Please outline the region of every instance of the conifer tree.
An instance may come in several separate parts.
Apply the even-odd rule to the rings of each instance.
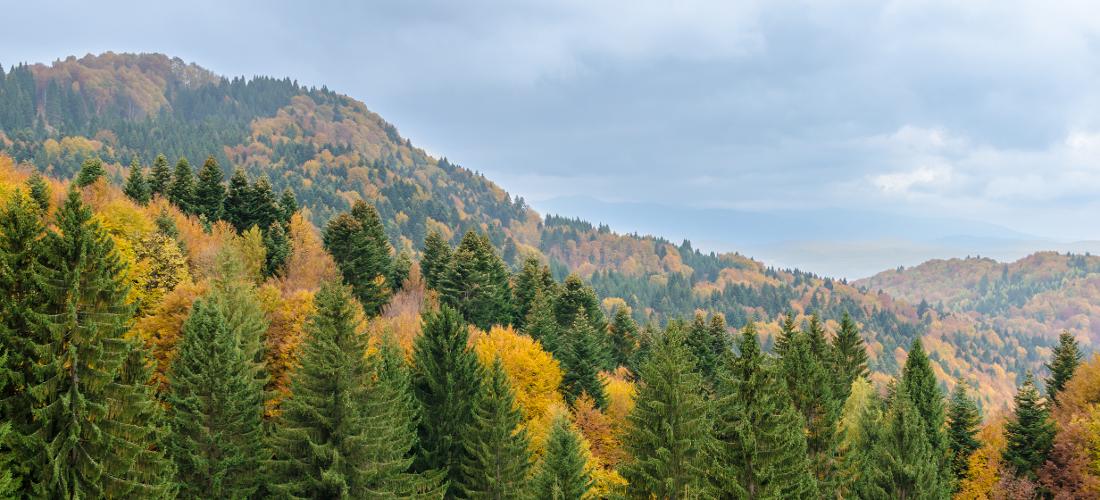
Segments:
[[[1038,468],[1046,461],[1052,447],[1055,429],[1048,409],[1042,400],[1035,386],[1030,370],[1014,398],[1015,409],[1013,417],[1005,426],[1006,445],[1001,457],[1004,461],[1017,476],[1034,479]]]
[[[263,388],[254,377],[252,363],[241,349],[240,340],[229,327],[219,307],[207,300],[200,299],[193,304],[191,313],[183,327],[183,336],[169,372],[170,391],[167,398],[172,432],[168,440],[168,450],[176,465],[181,488],[180,493],[183,497],[249,498],[261,485],[257,472],[266,459],[262,427],[263,405]]]
[[[553,419],[547,440],[546,449],[531,482],[532,498],[555,500],[579,500],[587,498],[593,486],[592,479],[586,467],[586,459],[580,435],[564,415],[558,414]]]
[[[231,336],[236,339],[243,356],[248,362],[252,377],[259,386],[266,387],[271,381],[265,365],[265,337],[269,324],[264,308],[257,297],[255,289],[248,281],[246,272],[238,256],[230,252],[223,252],[217,256],[218,277],[213,280],[208,298],[209,302],[218,309],[225,321]]]
[[[283,190],[278,204],[281,214],[280,222],[284,225],[289,224],[293,216],[299,209],[298,203],[293,191],[288,187]]]
[[[515,319],[514,324],[517,329],[523,329],[527,317],[533,305],[537,294],[541,291],[551,293],[555,284],[548,267],[541,264],[537,257],[530,255],[523,262],[519,272],[515,275],[513,294],[513,302],[515,310]]]
[[[329,222],[324,232],[324,243],[336,262],[345,280],[353,289],[368,316],[377,315],[388,301],[392,293],[393,260],[391,254],[391,249],[378,214],[374,207],[359,200],[353,207],[350,213],[341,214]]]
[[[981,415],[976,403],[967,393],[968,386],[964,380],[958,380],[949,400],[947,412],[947,435],[949,455],[951,466],[953,482],[957,482],[966,476],[968,470],[970,456],[979,448],[981,444],[976,437],[982,422]]]
[[[581,278],[575,274],[570,274],[562,284],[555,298],[555,314],[560,326],[568,329],[572,324],[578,311],[583,309],[586,313],[593,329],[598,332],[604,332],[607,325],[600,308],[599,298],[591,287],[585,284]]]
[[[149,201],[150,196],[149,187],[145,179],[143,168],[136,156],[131,162],[129,175],[124,188],[124,192],[130,199],[139,204],[144,205]]]
[[[637,348],[638,338],[638,326],[631,316],[629,308],[624,306],[616,309],[609,330],[613,363],[619,366],[630,367],[632,359]]]
[[[148,407],[144,385],[118,377],[131,345],[122,336],[128,331],[132,308],[126,302],[127,291],[122,278],[123,271],[112,240],[92,218],[91,211],[82,204],[79,192],[72,189],[57,215],[56,230],[48,234],[44,242],[45,279],[41,281],[44,300],[42,322],[31,328],[39,333],[33,384],[26,390],[35,398],[32,427],[35,438],[43,445],[38,454],[26,458],[38,474],[32,495],[55,498],[124,497],[140,491],[156,491],[163,482],[146,461],[150,456],[139,452],[155,446],[149,439],[157,433],[145,427],[153,425],[138,418]]]
[[[840,456],[836,485],[837,494],[842,498],[882,498],[887,495],[872,481],[879,473],[873,457],[873,453],[881,436],[881,424],[884,410],[882,402],[869,380],[862,376],[853,383],[849,396],[844,405],[838,425],[839,440],[838,449]]]
[[[1050,401],[1057,405],[1057,396],[1064,388],[1066,384],[1073,376],[1081,361],[1081,354],[1078,343],[1075,337],[1067,331],[1063,331],[1059,338],[1059,344],[1054,350],[1051,362],[1045,365],[1052,374],[1045,381],[1046,392]]]
[[[807,447],[815,477],[819,482],[819,488],[827,495],[831,487],[829,480],[836,477],[835,473],[836,425],[842,403],[834,396],[835,376],[830,370],[829,359],[817,356],[814,350],[813,328],[805,332],[795,332],[788,342],[780,361],[780,368],[794,406],[802,416],[806,425]]]
[[[780,325],[780,331],[775,341],[774,348],[774,353],[781,358],[785,355],[791,341],[798,333],[793,311],[788,311]]]
[[[940,478],[947,478],[950,473],[947,457],[947,445],[944,430],[944,397],[919,338],[913,340],[913,342],[903,370],[899,390],[907,392],[911,403],[925,423],[925,434],[933,452],[938,468]]]
[[[167,188],[167,194],[169,201],[178,207],[183,212],[189,214],[196,214],[194,176],[188,160],[182,156],[176,165],[171,182]]]
[[[440,286],[447,273],[452,261],[452,251],[450,246],[437,231],[432,230],[425,239],[423,254],[421,261],[421,272],[427,287],[433,290],[440,290]]]
[[[776,366],[761,352],[754,324],[750,322],[743,331],[738,345],[739,357],[731,363],[730,373],[722,373],[718,394],[716,425],[721,450],[718,456],[718,486],[727,496],[750,499],[763,498],[810,498],[817,495],[816,482],[811,472],[807,458],[802,419],[793,406]]]
[[[230,179],[224,204],[224,217],[238,232],[242,232],[255,225],[251,211],[253,206],[252,194],[247,177],[243,171],[238,168],[234,172]]]
[[[940,474],[936,453],[928,442],[924,420],[912,403],[908,391],[897,390],[890,402],[888,410],[879,429],[867,427],[864,432],[874,433],[869,459],[857,489],[860,498],[897,498],[936,499],[950,497]]]
[[[76,178],[75,182],[78,187],[85,187],[94,183],[105,174],[102,162],[98,157],[92,157],[84,160],[81,165],[81,168]]]
[[[682,339],[683,333],[673,328],[661,338],[640,370],[641,379],[634,408],[628,417],[628,430],[624,438],[624,446],[632,459],[623,465],[621,472],[628,482],[627,493],[633,497],[651,497],[674,499],[708,497],[712,491],[707,477],[716,444],[708,407],[703,395],[703,382]]]
[[[571,403],[586,392],[593,400],[598,408],[604,409],[608,406],[604,381],[600,378],[599,371],[608,355],[603,349],[597,334],[592,328],[584,309],[578,311],[571,329],[565,336],[561,357],[563,372],[561,391],[567,402]]]
[[[538,290],[524,323],[523,332],[540,342],[545,349],[560,360],[565,354],[565,343],[554,313],[552,296],[546,291]]]
[[[447,479],[447,495],[451,497],[461,493],[462,475],[461,463],[467,459],[465,426],[472,421],[474,404],[481,391],[477,357],[467,346],[468,329],[457,312],[444,305],[439,312],[425,314],[423,332],[415,340],[413,356],[414,364],[412,379],[413,392],[419,405],[421,417],[417,431],[419,437],[414,470],[421,472],[433,470],[445,470]]]
[[[458,247],[454,251],[452,263],[441,286],[441,297],[442,301],[459,311],[467,321],[487,331],[493,324],[510,324],[512,316],[511,305],[511,289],[509,284],[507,267],[495,251],[488,237],[471,231],[466,233]]]
[[[167,158],[163,154],[159,154],[154,160],[149,177],[148,183],[150,195],[158,195],[167,196],[169,187],[171,183],[171,175]]]
[[[213,222],[223,218],[223,206],[226,194],[225,189],[222,183],[224,178],[222,171],[215,158],[211,154],[205,161],[199,172],[197,185],[195,189],[194,202],[196,214],[205,216],[207,220]]]
[[[282,210],[278,204],[278,200],[269,181],[266,176],[262,176],[256,180],[250,188],[250,193],[248,198],[251,204],[248,206],[251,218],[250,222],[260,228],[267,228],[272,224],[282,219]],[[353,205],[353,213],[355,208]]]
[[[30,198],[34,201],[37,206],[40,213],[46,213],[50,207],[51,191],[43,176],[36,171],[27,181],[27,185]]]
[[[115,400],[113,413],[119,414],[123,423],[120,428],[127,438],[119,441],[111,457],[120,467],[129,466],[128,478],[123,488],[115,492],[119,493],[126,492],[131,496],[145,498],[174,498],[178,490],[175,465],[165,451],[171,430],[168,425],[166,413],[161,401],[156,398],[152,383],[153,365],[148,352],[140,342],[131,342],[119,376],[121,384],[136,387],[128,399]]]
[[[291,251],[290,242],[281,224],[277,222],[272,224],[263,235],[264,246],[266,250],[265,255],[264,276],[269,277],[282,275],[286,262],[290,255]]]
[[[291,395],[284,401],[272,440],[274,457],[270,465],[272,490],[277,494],[295,498],[404,497],[439,492],[438,473],[434,478],[408,473],[412,459],[407,457],[415,441],[414,414],[408,387],[408,377],[400,360],[394,361],[392,341],[383,345],[383,352],[367,356],[367,338],[357,330],[358,316],[350,292],[343,286],[325,284],[316,296],[317,310],[309,320],[306,339],[302,348],[301,367],[292,377]]]
[[[487,368],[480,395],[475,402],[473,410],[473,419],[468,427],[465,440],[466,454],[461,465],[462,477],[460,488],[467,499],[497,499],[521,497],[527,483],[527,474],[530,468],[530,458],[528,454],[529,440],[525,429],[521,424],[524,419],[515,404],[514,393],[498,356],[491,366]]]
[[[833,369],[837,382],[834,394],[838,400],[842,401],[846,400],[850,392],[852,383],[857,379],[868,375],[868,357],[865,346],[857,325],[846,311],[841,320],[839,329],[833,343],[834,362]]]

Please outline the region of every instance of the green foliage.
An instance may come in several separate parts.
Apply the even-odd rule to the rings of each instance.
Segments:
[[[529,441],[526,431],[521,425],[523,418],[518,408],[508,378],[498,357],[486,371],[481,390],[473,409],[473,419],[468,426],[465,439],[466,455],[461,465],[461,482],[459,486],[465,497],[473,499],[493,499],[521,497],[527,483],[530,460],[528,453]]]
[[[545,294],[553,294],[556,285],[548,267],[541,264],[537,257],[532,255],[527,257],[523,262],[519,272],[515,275],[512,302],[515,312],[514,326],[518,329],[523,329],[527,318],[533,306],[537,295],[541,292]],[[425,257],[427,257],[428,247],[425,247]]]
[[[149,177],[148,184],[150,195],[155,195],[168,196],[168,187],[171,185],[171,175],[167,158],[162,154],[158,154],[153,163]]]
[[[280,220],[284,225],[289,223],[293,215],[299,211],[299,205],[293,191],[288,187],[282,191],[278,204],[281,214]]]
[[[607,354],[603,349],[598,334],[592,328],[585,311],[579,310],[570,330],[565,333],[560,358],[563,370],[561,391],[566,400],[571,404],[582,394],[587,393],[593,400],[598,408],[603,409],[608,405],[604,381],[600,378],[599,367],[604,365]]]
[[[629,311],[624,307],[620,307],[615,310],[609,329],[611,349],[611,355],[614,365],[630,367],[637,347],[639,333],[637,324],[630,315]]]
[[[224,204],[224,217],[238,232],[246,230],[254,225],[252,213],[253,208],[252,193],[248,179],[244,171],[240,169],[236,169],[230,179]]]
[[[554,417],[547,440],[546,449],[531,482],[531,494],[533,498],[552,500],[579,500],[587,498],[593,484],[591,477],[585,466],[586,459],[579,434],[564,415],[559,414]]]
[[[282,224],[278,222],[272,224],[263,234],[263,240],[266,251],[265,253],[264,276],[269,277],[282,275],[288,258],[291,252],[291,245]]]
[[[830,487],[830,480],[835,477],[836,424],[842,403],[833,392],[836,377],[830,368],[833,359],[821,334],[815,331],[819,328],[811,320],[809,330],[802,332],[796,332],[790,337],[779,361],[782,375],[794,406],[802,416],[806,427],[807,450],[811,459],[812,469],[821,489],[826,492]]]
[[[924,422],[925,434],[933,453],[934,460],[938,468],[938,477],[941,484],[950,475],[946,437],[944,433],[945,418],[944,413],[944,396],[919,338],[913,340],[902,374],[899,390],[908,393],[908,399]]]
[[[964,380],[958,380],[949,400],[947,411],[947,434],[948,448],[953,481],[957,482],[965,477],[969,468],[969,457],[982,445],[976,437],[982,423],[980,411],[976,403],[967,393],[968,386]]]
[[[86,159],[82,162],[80,171],[75,181],[77,187],[85,187],[91,185],[105,174],[101,158],[96,157]]]
[[[1066,384],[1072,377],[1080,363],[1082,357],[1078,343],[1075,337],[1067,331],[1063,331],[1060,335],[1058,345],[1054,350],[1051,362],[1045,366],[1051,371],[1051,376],[1044,381],[1048,398],[1057,405],[1057,395],[1064,389]]]
[[[43,177],[36,171],[27,181],[30,197],[37,205],[42,214],[49,210],[51,195],[50,188]]]
[[[431,231],[424,241],[424,248],[420,262],[421,273],[428,288],[434,290],[439,290],[452,264],[452,250],[450,246],[437,231]]]
[[[353,289],[357,298],[369,316],[377,315],[388,301],[392,293],[393,262],[390,248],[377,212],[372,206],[362,202],[357,202],[350,212],[342,214],[330,221],[324,231],[324,245],[332,255],[341,271],[344,279]]]
[[[886,499],[890,498],[939,499],[949,497],[948,490],[940,475],[937,453],[928,442],[924,419],[912,403],[908,392],[899,389],[890,401],[889,408],[879,425],[865,421],[863,428],[869,447],[868,456],[863,465],[862,475],[856,485],[855,490],[860,498]]]
[[[440,287],[441,300],[460,312],[465,320],[487,331],[494,324],[506,325],[511,323],[511,292],[507,267],[498,255],[487,237],[471,231],[465,234],[459,246],[454,250],[452,262]]]
[[[717,383],[719,369],[727,363],[732,354],[730,341],[724,320],[721,315],[716,315],[708,322],[704,314],[697,313],[688,331],[686,342],[696,361],[697,366],[701,371],[709,388],[713,388]]]
[[[1034,383],[1032,375],[1029,371],[1024,382],[1014,398],[1015,409],[1013,417],[1005,426],[1006,446],[1002,454],[1002,459],[1017,476],[1034,479],[1038,469],[1047,459],[1051,450],[1055,433],[1054,423],[1050,420],[1050,412],[1042,400]]]
[[[841,320],[840,325],[833,343],[834,360],[832,364],[833,372],[837,382],[833,393],[839,401],[847,400],[852,383],[856,380],[869,375],[868,364],[868,357],[865,344],[855,322],[846,311]]]
[[[143,205],[149,202],[150,196],[150,190],[143,172],[143,168],[136,157],[132,161],[130,167],[130,171],[123,191],[130,199],[139,204]]]
[[[556,318],[561,328],[570,328],[578,312],[584,311],[593,330],[604,333],[607,325],[600,308],[599,299],[595,291],[581,280],[579,276],[571,273],[563,282],[554,304]]]
[[[206,299],[194,302],[191,313],[183,327],[183,337],[178,347],[178,354],[169,371],[170,390],[167,397],[172,433],[168,441],[169,454],[176,463],[182,497],[248,498],[261,486],[261,478],[257,473],[267,454],[263,442],[263,386],[255,379],[253,363],[241,348],[241,339],[229,325],[220,308]]]
[[[211,155],[205,161],[198,174],[198,183],[194,190],[194,209],[197,214],[205,216],[208,221],[216,221],[221,219],[223,215],[223,206],[226,195],[225,188],[222,184],[223,180],[223,173],[215,158]]]
[[[167,188],[167,196],[170,202],[177,206],[183,212],[189,214],[193,214],[197,213],[195,203],[195,185],[194,176],[190,165],[186,157],[181,157],[177,163],[170,183]]]
[[[553,297],[546,291],[538,290],[524,322],[523,332],[540,342],[545,349],[559,359],[565,356],[567,344],[562,334],[562,330],[558,323],[554,314],[553,303]]]

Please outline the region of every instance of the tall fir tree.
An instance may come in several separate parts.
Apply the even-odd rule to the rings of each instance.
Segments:
[[[281,223],[277,222],[271,225],[263,235],[263,241],[266,252],[263,273],[265,277],[273,277],[282,275],[291,251],[291,244]]]
[[[1057,404],[1057,395],[1064,389],[1066,384],[1073,376],[1077,368],[1080,364],[1082,355],[1076,338],[1066,330],[1060,334],[1058,346],[1054,350],[1051,362],[1045,365],[1052,375],[1045,380],[1047,396],[1053,404]]]
[[[967,383],[961,379],[957,381],[949,400],[947,411],[947,434],[949,457],[951,462],[952,480],[954,484],[965,477],[968,471],[970,457],[981,445],[976,436],[979,432],[982,421],[979,409],[975,401],[969,396]]]
[[[841,320],[840,325],[833,343],[834,360],[832,364],[833,370],[837,383],[833,393],[839,401],[843,401],[847,399],[850,393],[851,385],[855,380],[868,375],[868,357],[865,345],[857,325],[846,311]]]
[[[948,490],[939,471],[936,453],[928,441],[924,420],[910,399],[909,392],[898,390],[893,396],[879,428],[865,426],[864,432],[874,435],[865,468],[856,489],[859,498],[895,498],[934,499],[949,498]]]
[[[560,359],[564,371],[560,390],[568,403],[572,403],[586,392],[600,409],[605,409],[607,405],[605,383],[601,378],[599,372],[608,355],[601,344],[598,334],[593,330],[583,307],[577,314],[571,329],[564,336]]]
[[[432,230],[425,239],[422,258],[420,262],[421,272],[427,288],[438,291],[452,263],[452,250],[450,246],[443,238],[439,232]]]
[[[171,432],[163,404],[156,397],[152,381],[153,363],[147,350],[140,342],[132,341],[119,375],[121,384],[135,387],[128,400],[115,400],[112,412],[120,416],[124,423],[119,428],[126,436],[115,449],[113,457],[120,465],[130,465],[130,477],[127,491],[130,496],[144,498],[174,498],[179,490],[175,465],[166,452],[167,443]]]
[[[240,340],[229,326],[219,307],[207,300],[200,299],[193,304],[191,313],[184,325],[177,356],[169,371],[170,389],[167,398],[172,433],[168,440],[169,454],[176,463],[181,497],[248,498],[261,486],[261,477],[257,473],[268,455],[264,442],[262,423],[263,411],[263,387],[254,377],[253,363],[241,348]]]
[[[814,347],[816,342],[812,327],[804,332],[796,332],[789,338],[783,354],[779,361],[781,371],[794,406],[802,416],[806,426],[807,448],[815,477],[823,494],[829,495],[832,487],[831,479],[835,478],[837,434],[836,425],[842,403],[834,396],[835,374],[830,371],[829,358],[825,358],[826,353],[817,354]]]
[[[515,309],[515,319],[514,324],[517,329],[523,329],[527,317],[534,304],[536,296],[539,292],[552,293],[552,288],[556,285],[547,266],[541,264],[537,257],[530,255],[523,260],[520,270],[514,278],[513,297],[512,301]]]
[[[939,484],[944,484],[950,473],[946,436],[944,432],[945,417],[944,412],[944,396],[927,355],[919,338],[913,340],[903,371],[899,389],[908,393],[909,400],[925,424],[925,434],[931,447],[938,469]]]
[[[547,291],[540,290],[536,294],[535,298],[524,322],[523,332],[541,343],[544,348],[560,360],[565,354],[565,344],[562,332],[554,314],[552,295]]]
[[[755,327],[751,321],[743,330],[738,345],[739,357],[731,363],[731,369],[721,375],[716,406],[716,432],[721,445],[717,461],[717,484],[724,497],[751,498],[809,498],[817,496],[817,486],[808,461],[802,419],[791,402],[784,383],[773,361],[761,351]]]
[[[511,292],[507,267],[495,251],[487,236],[471,231],[465,234],[460,244],[454,251],[452,264],[449,268],[440,290],[442,301],[459,311],[467,321],[486,331],[494,324],[506,325],[512,323]]]
[[[414,366],[412,380],[413,393],[419,405],[421,417],[417,431],[419,438],[414,471],[445,470],[447,479],[447,496],[452,497],[461,494],[462,474],[461,464],[467,459],[465,426],[473,420],[475,403],[481,391],[477,357],[468,347],[468,329],[458,313],[444,305],[438,312],[425,313],[423,331],[415,341],[413,355]]]
[[[31,199],[36,203],[40,212],[44,214],[50,209],[51,192],[50,187],[43,176],[36,171],[27,181],[27,185]]]
[[[593,487],[593,481],[586,465],[586,458],[581,436],[573,427],[566,416],[559,414],[553,418],[546,443],[546,449],[531,481],[531,497],[550,500],[579,500],[588,498]]]
[[[638,326],[631,316],[629,308],[625,306],[621,306],[616,309],[609,327],[609,332],[613,363],[619,366],[631,367],[631,362],[638,345]]]
[[[251,191],[248,180],[243,170],[237,168],[229,180],[224,206],[224,218],[240,233],[255,225],[251,212],[253,204]]]
[[[210,223],[223,219],[223,209],[226,193],[225,188],[222,183],[224,179],[222,171],[215,158],[211,155],[205,161],[199,172],[197,184],[194,190],[194,208],[196,213],[204,216]]]
[[[289,187],[284,189],[280,197],[278,204],[280,210],[281,216],[280,220],[281,224],[285,225],[289,224],[294,214],[297,213],[299,209],[299,205],[293,191]]]
[[[196,214],[195,199],[195,187],[194,176],[190,165],[188,161],[185,157],[181,157],[177,163],[170,183],[167,187],[167,196],[170,202],[177,206],[180,210],[187,214]]]
[[[124,193],[132,200],[136,203],[143,205],[147,204],[150,198],[150,193],[148,184],[146,181],[142,166],[135,156],[130,165],[130,171],[124,189]]]
[[[780,331],[776,338],[773,351],[776,355],[781,358],[785,355],[789,347],[791,340],[800,332],[798,332],[793,311],[788,311],[780,325]]]
[[[386,237],[380,217],[374,207],[359,200],[353,207],[350,213],[341,214],[329,222],[324,233],[324,243],[336,262],[345,280],[353,289],[368,316],[376,316],[388,301],[392,293],[393,260],[389,243]]]
[[[8,499],[15,498],[21,486],[21,478],[16,474],[18,454],[15,450],[18,445],[16,435],[13,430],[11,420],[6,417],[0,420],[0,498]],[[10,382],[8,361],[6,353],[0,349],[0,394],[4,394]],[[14,335],[7,331],[0,324],[0,335]]]
[[[1030,371],[1025,375],[1025,380],[1013,399],[1015,407],[1013,416],[1005,425],[1005,447],[1001,458],[1016,476],[1035,480],[1037,470],[1047,459],[1051,450],[1056,430],[1050,416],[1050,412],[1038,392]]]
[[[652,497],[672,499],[709,497],[713,492],[708,476],[716,444],[708,405],[703,395],[703,382],[682,339],[683,333],[673,328],[660,339],[640,371],[641,381],[637,393],[635,406],[628,417],[628,429],[624,437],[624,447],[632,458],[622,466],[621,473],[628,480],[627,495],[633,497]]]
[[[280,221],[282,218],[282,210],[278,204],[278,200],[268,179],[266,176],[261,176],[252,185],[249,189],[250,193],[248,197],[250,204],[248,205],[251,221],[251,225],[255,225],[261,229],[269,227],[273,223]]]
[[[465,441],[466,455],[461,465],[462,476],[460,488],[466,498],[475,499],[492,499],[521,498],[525,490],[530,463],[528,451],[530,443],[525,429],[522,425],[523,418],[516,404],[513,391],[500,359],[498,356],[486,370],[481,392],[473,407],[473,419],[469,424]]]
[[[77,187],[85,187],[94,183],[105,175],[105,171],[101,159],[97,157],[92,157],[84,160],[81,165],[81,168],[76,178],[75,183]]]
[[[569,328],[572,324],[578,311],[584,310],[593,329],[601,333],[606,330],[606,321],[600,308],[600,301],[594,290],[589,286],[576,274],[569,274],[557,291],[554,304],[556,317],[561,328]]]
[[[151,196],[157,195],[168,196],[168,189],[171,183],[171,175],[167,158],[163,154],[159,154],[154,160],[150,173],[148,182],[149,190]]]

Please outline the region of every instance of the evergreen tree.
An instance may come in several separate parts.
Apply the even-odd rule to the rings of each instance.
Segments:
[[[423,253],[421,261],[421,273],[428,288],[434,290],[439,290],[443,280],[447,273],[452,261],[452,251],[449,245],[438,232],[433,230],[425,239]]]
[[[285,225],[290,223],[292,217],[299,209],[298,203],[293,191],[288,187],[283,190],[278,204],[281,214],[280,222]]]
[[[1055,433],[1054,425],[1050,418],[1049,410],[1041,399],[1029,370],[1023,383],[1014,398],[1015,409],[1013,418],[1005,425],[1006,445],[1001,457],[1004,461],[1017,476],[1034,479],[1038,468],[1046,461],[1052,447]]]
[[[638,342],[638,326],[631,316],[628,308],[624,306],[616,309],[609,329],[613,363],[620,366],[630,367]]]
[[[531,494],[533,498],[552,500],[579,500],[587,498],[594,484],[586,467],[586,459],[580,436],[565,416],[559,414],[554,417],[547,439],[546,448],[540,463],[531,482]]]
[[[913,340],[903,371],[899,389],[908,393],[909,400],[925,423],[925,434],[933,452],[938,468],[940,478],[948,478],[950,473],[948,461],[946,437],[944,433],[944,397],[919,338]]]
[[[165,451],[170,434],[166,413],[162,403],[156,397],[152,382],[153,364],[147,351],[141,343],[133,341],[130,346],[119,377],[121,383],[135,388],[128,400],[116,400],[112,412],[120,416],[123,423],[119,430],[127,437],[115,450],[113,458],[121,466],[130,465],[130,477],[126,489],[133,497],[150,498],[174,498],[178,490],[175,465]],[[126,446],[127,441],[134,445]]]
[[[241,169],[236,169],[230,179],[224,205],[224,217],[238,232],[242,232],[255,225],[251,211],[253,205],[252,194],[247,177]]]
[[[924,420],[912,403],[908,391],[899,390],[894,395],[881,424],[881,429],[866,428],[865,432],[877,434],[870,440],[873,444],[864,474],[857,489],[861,498],[888,498],[937,499],[949,497],[938,466],[936,453],[928,441]]]
[[[857,326],[846,311],[841,320],[839,329],[833,344],[833,351],[835,358],[833,369],[837,382],[834,394],[838,400],[846,400],[850,392],[852,383],[857,379],[868,375],[868,357],[865,345]]]
[[[1081,354],[1078,343],[1075,337],[1067,331],[1063,331],[1059,338],[1059,345],[1054,349],[1051,362],[1045,365],[1051,372],[1051,377],[1045,380],[1047,395],[1051,402],[1057,405],[1057,395],[1064,389],[1065,385],[1072,377],[1081,361]]]
[[[399,252],[394,260],[394,264],[392,272],[391,281],[395,290],[401,289],[411,275],[412,261],[408,252],[403,250]]]
[[[342,214],[329,222],[324,232],[324,243],[339,267],[346,283],[352,286],[357,298],[369,316],[377,315],[388,301],[392,293],[393,260],[391,256],[391,249],[385,235],[381,220],[374,207],[360,201],[355,204],[349,214]]]
[[[252,362],[241,349],[240,340],[229,327],[219,307],[201,298],[193,304],[191,313],[183,327],[183,335],[169,373],[170,390],[167,399],[170,406],[169,416],[173,431],[168,440],[168,450],[176,465],[181,488],[181,496],[192,498],[249,498],[260,486],[260,477],[256,473],[265,460],[262,423],[263,407],[263,388],[254,378]]]
[[[465,426],[474,419],[474,405],[481,391],[477,357],[468,347],[468,330],[458,313],[449,307],[443,306],[438,313],[425,313],[423,331],[415,340],[413,356],[414,366],[412,381],[413,392],[422,412],[417,431],[419,438],[414,471],[445,470],[448,484],[447,495],[452,497],[461,493],[462,475],[461,464],[467,459]]]
[[[805,332],[796,332],[789,338],[780,361],[780,369],[795,408],[802,416],[806,426],[807,446],[814,474],[819,483],[819,488],[827,495],[832,486],[830,481],[836,477],[836,424],[842,404],[833,393],[835,374],[831,373],[829,359],[824,357],[827,353],[815,354],[813,327]]]
[[[169,201],[175,205],[183,212],[189,214],[197,214],[195,204],[195,190],[193,173],[190,165],[185,157],[181,157],[175,168],[171,183],[167,186],[167,194]]]
[[[678,330],[671,330],[660,339],[640,371],[641,381],[637,393],[635,406],[628,418],[628,430],[624,438],[624,446],[632,459],[624,464],[621,471],[628,482],[628,495],[634,497],[651,497],[671,499],[706,497],[712,494],[707,475],[711,465],[716,444],[708,407],[703,395],[703,381],[696,368]]]
[[[459,311],[467,321],[487,331],[494,324],[510,325],[512,316],[511,307],[511,291],[507,267],[496,253],[488,237],[471,231],[466,233],[458,247],[454,251],[452,263],[441,286],[440,292],[442,301]]]
[[[780,325],[780,331],[775,341],[774,349],[774,353],[781,358],[785,355],[791,341],[798,333],[793,311],[788,311]]]
[[[205,216],[207,220],[213,222],[223,218],[223,206],[226,195],[225,188],[222,183],[224,178],[220,167],[212,154],[205,161],[198,174],[198,182],[194,192],[194,208],[197,214]]]
[[[524,323],[523,332],[540,342],[545,349],[560,360],[565,354],[565,347],[561,332],[554,313],[552,295],[539,289]]]
[[[250,213],[252,225],[247,226],[255,225],[260,228],[266,228],[279,221],[283,218],[283,214],[269,180],[265,176],[261,176],[250,188],[250,193],[248,197],[251,204],[248,206]],[[355,208],[353,205],[353,213]]]
[[[561,363],[564,371],[560,390],[568,403],[572,404],[582,393],[587,393],[601,410],[606,408],[607,404],[605,385],[599,374],[599,369],[605,362],[607,354],[603,349],[596,332],[592,329],[584,310],[580,309],[571,329],[566,335],[565,344],[561,350]]]
[[[286,262],[290,255],[291,251],[290,242],[281,224],[277,222],[272,224],[264,234],[263,237],[264,246],[266,250],[265,254],[264,277],[270,277],[282,275]]]
[[[105,171],[103,167],[102,162],[98,157],[92,157],[84,160],[81,165],[81,168],[76,178],[75,182],[78,187],[85,187],[91,185],[104,175]]]
[[[357,330],[358,316],[350,292],[341,286],[326,283],[316,296],[317,309],[309,321],[301,358],[301,368],[293,375],[290,396],[284,401],[272,442],[275,456],[271,463],[271,488],[278,494],[298,498],[350,498],[357,497],[394,498],[439,493],[438,474],[421,476],[407,472],[413,460],[407,457],[415,441],[414,414],[408,387],[408,378],[401,360],[393,361],[393,343],[383,344],[384,352],[367,356],[367,338]]]
[[[513,291],[513,302],[515,310],[515,319],[514,323],[517,329],[523,329],[527,317],[533,305],[537,294],[541,291],[550,293],[555,284],[548,267],[541,264],[537,257],[532,255],[524,259],[520,270],[516,275],[514,280],[515,284]]]
[[[119,377],[131,345],[122,337],[128,330],[133,308],[126,303],[127,289],[123,282],[123,270],[112,240],[92,218],[91,211],[82,204],[79,192],[72,189],[57,216],[56,231],[49,233],[44,242],[45,278],[41,281],[44,300],[42,322],[31,328],[39,333],[34,381],[27,391],[34,399],[32,430],[42,447],[37,454],[26,458],[38,474],[32,495],[56,498],[123,497],[142,492],[163,491],[165,470],[154,471],[155,452],[143,453],[154,447],[155,424],[138,418],[149,408],[145,386]]]
[[[718,460],[718,486],[727,496],[750,499],[763,498],[809,498],[817,496],[816,481],[811,473],[807,455],[802,419],[793,406],[776,366],[761,351],[754,325],[750,322],[743,331],[738,345],[740,356],[732,362],[730,373],[723,373],[719,386],[716,416],[717,435],[721,444]]]
[[[27,182],[30,198],[38,205],[40,213],[45,213],[49,210],[51,195],[50,188],[41,174],[34,172]]]
[[[947,437],[949,454],[954,483],[965,477],[968,470],[970,456],[979,448],[981,444],[976,437],[982,422],[981,415],[976,403],[967,393],[968,386],[964,380],[958,380],[949,401],[947,412]]]
[[[517,407],[508,378],[498,356],[487,370],[486,377],[482,384],[481,393],[474,404],[473,417],[465,437],[466,455],[461,465],[462,477],[460,487],[466,498],[490,499],[519,498],[525,488],[530,462],[528,452],[529,442],[520,411]]]
[[[124,188],[124,192],[130,199],[139,204],[144,205],[149,201],[150,196],[149,187],[146,182],[142,167],[136,156],[131,163],[129,175]]]
[[[167,158],[161,153],[154,160],[149,177],[148,184],[150,195],[158,195],[167,196],[169,187],[171,183],[171,175],[168,164]]]
[[[554,306],[557,320],[562,328],[569,328],[572,324],[578,311],[583,309],[586,313],[593,330],[603,333],[607,325],[600,308],[599,298],[591,287],[585,284],[579,276],[572,274],[565,279],[556,297]]]

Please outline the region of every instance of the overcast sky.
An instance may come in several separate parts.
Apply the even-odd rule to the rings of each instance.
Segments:
[[[0,63],[39,62],[104,50],[168,53],[227,75],[291,76],[306,84],[323,84],[366,102],[419,146],[485,173],[511,191],[535,202],[576,194],[600,199],[756,210],[835,208],[917,215],[965,217],[1040,236],[1067,239],[1100,239],[1100,80],[1100,10],[1093,2],[933,1],[914,2],[560,1],[512,1],[274,2],[7,2],[0,31]]]

